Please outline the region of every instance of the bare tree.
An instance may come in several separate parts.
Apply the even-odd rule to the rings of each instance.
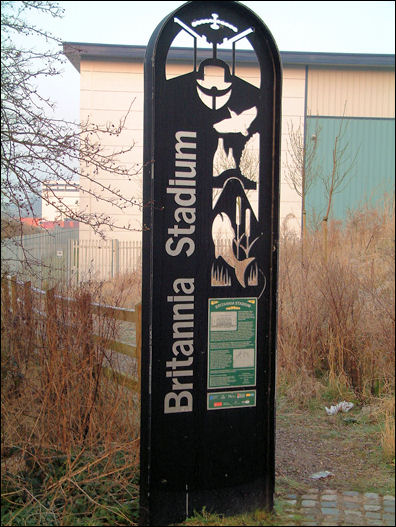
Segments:
[[[359,152],[352,152],[350,145],[346,138],[349,122],[345,117],[345,107],[344,113],[334,140],[329,146],[331,150],[331,167],[326,168],[319,150],[325,151],[328,146],[321,143],[321,127],[317,124],[308,137],[304,137],[301,124],[296,129],[291,122],[288,128],[288,156],[285,163],[286,173],[286,180],[301,198],[303,222],[302,228],[303,234],[302,252],[304,252],[304,243],[307,226],[306,221],[306,202],[307,196],[313,185],[319,182],[323,183],[323,192],[326,202],[326,207],[321,221],[323,236],[323,251],[325,259],[327,259],[328,220],[330,215],[335,195],[343,191],[348,183]]]
[[[343,116],[333,143],[330,169],[319,174],[319,177],[323,184],[325,190],[326,200],[326,210],[322,219],[323,243],[323,250],[325,261],[328,257],[328,221],[333,203],[334,196],[343,191],[350,180],[352,174],[352,170],[355,165],[359,151],[353,152],[349,142],[346,138],[346,135],[350,121]],[[344,116],[345,114],[345,106],[344,108]]]
[[[302,203],[302,233],[304,239],[306,232],[306,197],[315,180],[318,178],[320,168],[318,164],[317,149],[319,143],[320,127],[317,125],[311,137],[305,138],[301,123],[296,129],[292,122],[288,124],[288,155],[285,162],[286,174],[285,179],[301,199]]]
[[[110,154],[101,147],[106,137],[120,134],[124,127],[127,115],[117,123],[111,123],[101,126],[91,122],[75,123],[58,119],[53,112],[54,104],[40,93],[37,84],[44,77],[58,76],[64,58],[59,39],[29,22],[32,13],[42,13],[55,18],[62,17],[63,11],[56,2],[44,1],[1,1],[2,46],[1,61],[1,202],[3,219],[11,218],[18,219],[34,213],[34,202],[43,199],[56,208],[61,215],[86,224],[103,236],[104,228],[132,229],[130,225],[115,225],[113,216],[78,210],[61,201],[50,187],[45,187],[47,181],[56,181],[72,186],[80,191],[84,180],[84,193],[104,201],[121,210],[131,206],[142,207],[141,200],[131,196],[127,196],[116,187],[105,182],[113,179],[123,179],[130,180],[141,171],[141,166],[126,166],[122,162],[122,157],[133,149],[134,144],[114,149]],[[41,40],[41,46],[37,51],[36,42]],[[97,176],[104,173],[108,176],[102,179]],[[46,191],[42,193],[43,185]]]

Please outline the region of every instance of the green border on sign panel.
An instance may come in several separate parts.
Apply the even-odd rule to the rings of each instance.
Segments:
[[[249,297],[247,298],[210,298],[208,302],[208,366],[207,383],[208,389],[231,388],[242,388],[256,385],[257,338],[257,298]]]

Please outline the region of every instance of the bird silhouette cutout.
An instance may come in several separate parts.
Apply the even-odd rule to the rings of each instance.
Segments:
[[[218,133],[240,133],[244,136],[248,136],[248,130],[257,115],[257,107],[253,107],[243,111],[239,114],[228,108],[230,114],[230,118],[225,119],[213,125],[215,129]]]

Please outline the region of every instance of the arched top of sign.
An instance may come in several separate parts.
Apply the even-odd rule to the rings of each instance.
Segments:
[[[228,76],[228,81],[231,82],[231,75],[236,75],[244,80],[252,82],[256,87],[260,88],[260,80],[256,78],[250,79],[245,75],[246,71],[238,67],[240,56],[239,50],[249,50],[255,54],[254,49],[247,38],[247,35],[253,32],[252,28],[240,31],[233,25],[224,20],[220,20],[218,13],[212,12],[210,18],[194,19],[190,25],[175,16],[173,20],[181,29],[171,44],[168,53],[166,64],[166,76],[167,80],[177,75],[195,72],[198,79],[203,80],[204,67],[209,68],[210,64],[217,67],[217,71],[223,77],[223,72],[219,69],[224,70],[224,76]],[[175,47],[183,47],[190,60],[176,66],[172,60],[172,52]],[[257,57],[254,65],[259,71],[260,67]],[[216,70],[212,67],[212,77]],[[200,51],[199,57],[197,51],[199,47]],[[226,79],[219,79],[220,83]],[[185,49],[187,44],[189,48]]]
[[[260,297],[266,286],[266,279],[259,256],[259,241],[263,236],[261,224],[265,215],[271,208],[271,200],[259,191],[266,187],[271,178],[278,178],[278,169],[272,153],[278,148],[281,71],[280,55],[272,35],[262,21],[250,10],[238,2],[224,1],[196,1],[187,3],[169,15],[155,30],[148,46],[145,63],[145,82],[146,86],[145,119],[149,122],[153,117],[157,125],[154,136],[146,132],[146,159],[154,159],[156,167],[162,167],[155,174],[167,173],[173,169],[168,157],[176,139],[178,148],[194,148],[194,173],[199,170],[199,183],[205,186],[205,195],[200,204],[207,218],[205,232],[201,232],[201,242],[207,244],[207,253],[211,253],[214,263],[211,279],[211,286],[220,287],[230,283],[235,289],[234,294],[245,293],[250,286],[249,294]],[[238,69],[239,53],[238,46],[243,40],[249,43],[257,58],[256,74],[244,79],[243,68]],[[191,47],[173,50],[172,69],[165,69],[174,42],[182,37]],[[178,232],[169,239],[168,253],[177,253]],[[192,59],[189,70],[181,70],[180,63],[185,64],[189,51]],[[179,137],[192,137],[197,141],[184,143]],[[218,248],[220,238],[227,241],[225,248]],[[172,179],[169,186],[182,185]],[[232,257],[229,258],[228,244],[232,247]],[[218,278],[225,276],[225,269],[230,276],[226,279]],[[168,195],[177,192],[169,188]],[[157,185],[164,184],[157,178]],[[196,243],[191,239],[191,248]],[[187,257],[193,254],[192,248]]]
[[[263,86],[263,62],[271,61],[274,70],[280,70],[280,56],[273,37],[263,22],[250,10],[238,2],[224,1],[215,1],[209,3],[205,1],[193,1],[185,4],[162,21],[155,30],[147,47],[146,64],[156,65],[155,71],[156,81],[169,79],[181,74],[196,73],[199,85],[199,80],[203,81],[204,68],[208,67],[211,75],[220,74],[223,78],[224,87],[218,87],[219,92],[226,89],[227,77],[238,75],[241,79],[245,75],[238,68],[241,50],[249,49],[255,52],[257,59],[257,66],[261,73],[261,79],[252,82],[259,88]],[[183,58],[171,49],[176,47],[183,47]],[[177,73],[175,68],[169,65],[169,58],[173,58],[172,63],[178,62]],[[185,58],[190,53],[191,60],[187,64]],[[205,83],[201,84],[202,90],[205,91]]]

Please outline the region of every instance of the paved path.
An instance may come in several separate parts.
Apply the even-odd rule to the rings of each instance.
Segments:
[[[289,525],[307,525],[318,526],[322,525],[339,526],[377,525],[384,526],[395,526],[395,496],[381,496],[375,493],[362,493],[351,491],[343,491],[310,489],[307,494],[301,495],[288,494],[287,499],[287,507],[290,520]]]

